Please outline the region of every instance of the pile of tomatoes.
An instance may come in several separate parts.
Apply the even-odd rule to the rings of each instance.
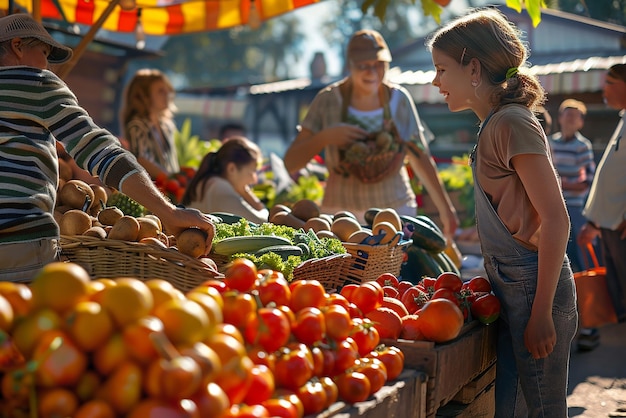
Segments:
[[[381,274],[376,280],[358,285],[350,284],[341,288],[341,294],[357,307],[360,313],[367,318],[371,319],[383,339],[392,339],[426,340],[440,343],[452,340],[458,336],[464,324],[476,319],[485,324],[493,323],[498,317],[500,310],[500,302],[492,292],[490,282],[480,275],[464,282],[455,272],[445,272],[436,277],[424,277],[416,284],[406,281],[401,281],[394,275],[390,273]]]

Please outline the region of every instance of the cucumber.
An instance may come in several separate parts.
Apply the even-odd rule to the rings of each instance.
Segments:
[[[303,256],[303,250],[300,246],[290,245],[276,245],[274,246],[269,246],[255,252],[255,256],[260,256],[266,253],[272,252],[279,255],[285,260],[292,255],[299,256]]]
[[[220,255],[229,256],[236,253],[254,253],[266,247],[280,245],[293,245],[289,239],[282,237],[270,235],[253,235],[251,236],[243,236],[229,237],[213,243],[212,251]]]
[[[440,229],[433,223],[432,224],[420,218],[403,215],[399,217],[405,224],[410,223],[413,228],[413,232],[411,236],[414,245],[433,253],[438,253],[444,251],[446,247],[446,241]]]
[[[435,261],[431,253],[415,245],[409,245],[407,249],[407,261],[402,265],[400,274],[403,280],[416,284],[425,276],[432,277],[436,277],[444,271],[439,264]]]

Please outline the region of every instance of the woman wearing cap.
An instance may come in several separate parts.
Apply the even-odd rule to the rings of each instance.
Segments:
[[[437,31],[427,42],[436,71],[432,84],[439,89],[451,111],[472,110],[481,121],[476,146],[470,157],[474,176],[477,227],[485,268],[493,290],[501,304],[500,316],[496,324],[498,331],[495,394],[495,417],[568,417],[567,386],[571,344],[577,328],[577,312],[574,282],[566,250],[570,227],[567,211],[556,172],[551,160],[548,141],[539,121],[533,112],[545,99],[545,93],[537,78],[526,71],[528,51],[517,29],[498,9],[477,9],[452,21]]]
[[[435,163],[430,154],[423,132],[424,130],[413,102],[407,91],[400,86],[391,84],[385,78],[391,59],[391,54],[384,39],[378,32],[371,30],[361,30],[352,35],[347,48],[347,60],[350,72],[346,78],[321,90],[312,102],[296,138],[287,151],[284,158],[287,169],[293,173],[305,166],[313,157],[323,151],[329,174],[321,209],[328,214],[341,210],[350,210],[362,220],[364,212],[371,207],[392,207],[402,214],[415,216],[417,208],[414,194],[411,189],[406,167],[402,164],[393,172],[373,183],[364,183],[359,177],[341,171],[342,158],[346,158],[346,150],[372,132],[381,131],[384,121],[392,120],[401,140],[412,143],[407,154],[412,169],[419,177],[437,207],[447,237],[452,239],[458,224],[456,212],[438,176]]]
[[[0,99],[0,165],[3,169],[0,183],[0,279],[12,281],[31,281],[42,266],[57,259],[58,251],[59,228],[53,217],[58,181],[58,163],[55,142],[59,141],[80,167],[99,177],[102,182],[123,192],[149,209],[161,219],[168,233],[176,235],[187,227],[198,226],[208,233],[207,244],[211,243],[215,228],[207,217],[196,210],[178,209],[164,199],[135,158],[121,147],[117,138],[107,131],[96,126],[85,110],[78,105],[76,98],[63,81],[47,68],[49,63],[64,63],[72,57],[72,50],[54,40],[41,25],[27,14],[14,14],[0,18],[0,81],[2,88]]]
[[[600,236],[606,268],[607,283],[617,317],[620,322],[626,322],[626,168],[626,144],[622,138],[626,133],[626,64],[615,64],[608,71],[603,90],[603,96],[606,104],[612,108],[620,110],[621,119],[614,133],[608,143],[598,167],[584,208],[583,213],[588,222],[582,227],[578,237],[579,245],[584,246]]]

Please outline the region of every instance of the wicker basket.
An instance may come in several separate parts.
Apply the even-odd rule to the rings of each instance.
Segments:
[[[405,154],[404,152],[387,151],[369,156],[361,161],[352,163],[344,162],[342,167],[346,172],[355,177],[364,183],[374,183],[380,181],[391,174],[397,173],[404,162]]]
[[[336,290],[344,285],[343,274],[345,267],[350,261],[351,255],[347,253],[342,254],[337,254],[321,258],[306,260],[294,269],[293,274],[294,280],[318,280],[324,287],[328,291]]]
[[[400,275],[401,266],[404,259],[406,248],[413,242],[410,240],[395,244],[377,245],[369,245],[343,242],[344,246],[352,257],[349,262],[344,265],[344,270],[342,277],[345,282],[360,284],[367,281],[374,280],[382,273],[392,273],[395,275]]]
[[[85,236],[71,236],[63,235],[61,239],[61,254],[62,258],[80,265],[85,268],[92,278],[107,278],[130,277],[146,280],[156,278],[164,279],[172,283],[175,287],[184,292],[190,290],[208,279],[219,278],[224,276],[201,261],[181,253],[176,249],[159,247],[142,243],[117,240],[103,239]]]

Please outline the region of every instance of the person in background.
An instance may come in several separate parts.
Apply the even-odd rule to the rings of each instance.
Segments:
[[[218,151],[208,153],[203,159],[195,175],[189,183],[182,200],[183,205],[197,209],[205,213],[224,212],[241,216],[254,223],[268,222],[269,211],[265,206],[254,194],[250,186],[257,183],[257,171],[262,159],[261,151],[256,144],[243,137],[231,137],[224,142]]]
[[[61,79],[47,69],[49,65],[67,62],[72,57],[72,50],[53,39],[41,24],[27,14],[17,13],[0,18],[0,76],[2,87],[0,99],[0,164],[3,173],[0,186],[0,278],[7,281],[31,281],[43,266],[58,259],[60,231],[53,214],[57,198],[59,171],[56,141],[62,142],[64,148],[80,167],[99,177],[102,182],[123,192],[147,208],[160,218],[167,233],[175,235],[190,227],[199,227],[207,232],[207,246],[208,250],[216,230],[207,216],[196,210],[179,209],[166,201],[133,155],[121,147],[119,140],[108,131],[97,126],[84,109],[80,107],[75,96]]]
[[[427,41],[436,71],[433,83],[439,90],[451,111],[472,110],[481,120],[476,147],[471,157],[474,178],[477,227],[486,271],[494,292],[501,303],[498,331],[495,394],[495,417],[568,417],[567,391],[570,349],[578,324],[578,319],[573,275],[566,254],[570,225],[557,174],[550,157],[548,141],[541,125],[534,112],[545,99],[545,93],[537,78],[527,72],[528,53],[518,28],[495,8],[472,9],[468,14],[453,20],[434,33]]]
[[[130,150],[150,175],[153,180],[163,176],[167,177],[180,171],[174,138],[176,128],[173,117],[176,108],[173,101],[174,95],[174,89],[167,76],[157,69],[140,69],[134,75],[125,88],[120,114],[121,129],[123,137],[128,142]]]
[[[246,130],[244,125],[236,122],[228,123],[222,125],[219,130],[218,134],[219,140],[223,142],[227,139],[231,137],[246,137]]]
[[[356,176],[341,172],[342,153],[347,153],[348,148],[367,137],[369,133],[380,131],[386,122],[393,122],[401,139],[409,144],[408,161],[431,197],[439,213],[445,235],[450,240],[454,237],[458,224],[457,214],[443,185],[425,139],[423,127],[412,99],[403,87],[389,83],[386,78],[392,56],[381,34],[373,30],[360,30],[353,34],[347,46],[347,59],[349,74],[346,78],[323,89],[314,98],[294,140],[286,152],[284,158],[286,168],[292,174],[304,167],[315,156],[323,152],[328,174],[321,211],[332,214],[342,210],[352,211],[362,223],[365,211],[371,207],[394,208],[399,214],[414,216],[418,213],[415,196],[410,186],[407,170],[403,163],[398,170],[373,183],[366,183]]]
[[[561,186],[570,218],[571,227],[570,238],[568,242],[567,253],[574,272],[580,271],[591,264],[587,260],[582,248],[578,246],[576,238],[581,228],[586,221],[582,214],[583,207],[592,181],[594,176],[596,167],[591,142],[579,132],[583,127],[587,109],[583,102],[572,99],[566,99],[561,104],[558,111],[558,119],[560,130],[548,138],[552,154],[553,163],[561,180]]]
[[[605,102],[609,107],[620,110],[621,119],[606,147],[597,169],[588,197],[582,213],[588,222],[584,224],[578,236],[578,243],[582,248],[599,237],[601,244],[606,270],[607,285],[616,314],[619,322],[626,322],[626,163],[626,147],[620,143],[625,134],[626,104],[626,64],[615,64],[608,71],[603,90],[603,95]]]

